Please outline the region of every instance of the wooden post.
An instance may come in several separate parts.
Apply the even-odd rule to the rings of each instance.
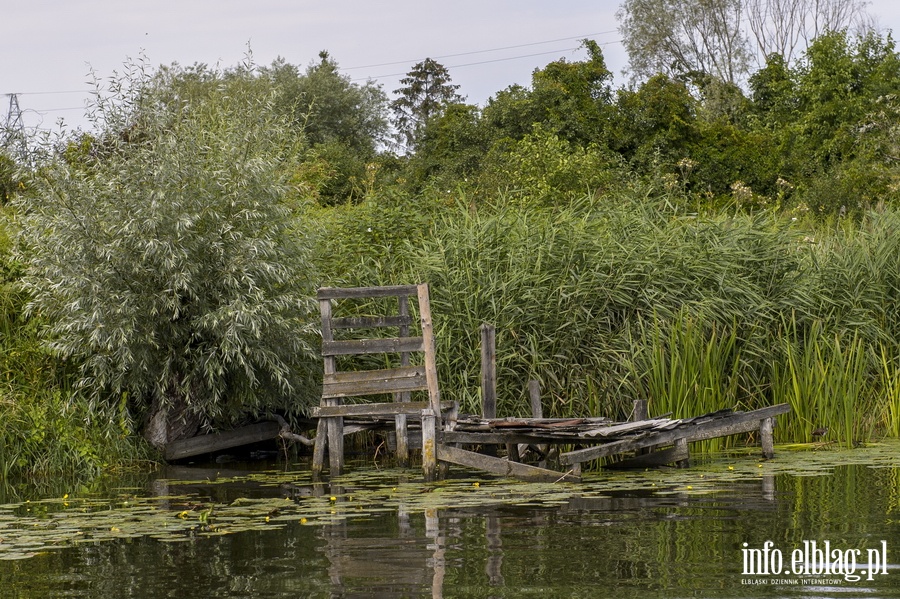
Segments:
[[[396,446],[396,454],[398,466],[405,468],[409,466],[409,441],[407,423],[407,416],[404,414],[398,414],[395,418]],[[409,314],[409,300],[408,296],[398,296],[398,313],[401,319],[408,318]],[[394,402],[410,402],[410,392],[400,392],[394,394]],[[409,337],[410,331],[409,325],[403,320],[399,328],[399,333],[400,337]],[[400,363],[401,367],[405,367],[409,366],[410,362],[409,352],[401,352],[400,357]]]
[[[440,395],[437,374],[435,351],[435,342],[430,304],[429,289],[427,283],[417,285],[417,293],[419,306],[421,327],[423,341],[426,382],[433,415],[437,420],[437,426],[441,427],[441,416]]]
[[[688,468],[690,465],[688,441],[684,436],[675,440],[675,448],[678,454],[683,459],[679,459],[676,463],[677,468]]]
[[[327,417],[327,431],[329,463],[329,476],[332,477],[342,475],[344,463],[343,440],[343,416]],[[340,398],[329,398],[324,400],[325,406],[339,406],[341,402]]]
[[[421,419],[422,441],[422,457],[424,478],[427,483],[436,480],[437,468],[437,456],[435,422],[435,417],[434,413],[430,408],[422,411]]]
[[[648,408],[646,400],[633,400],[633,409],[631,421],[640,421],[648,419]]]
[[[483,406],[482,413],[483,418],[497,418],[496,373],[496,356],[495,351],[496,337],[495,326],[484,322],[481,326],[481,379],[482,401]]]
[[[773,438],[774,420],[773,416],[760,421],[760,433],[762,449],[762,454],[764,459],[770,459],[774,458],[774,442]]]
[[[343,467],[343,417],[333,417],[326,419],[327,439],[327,446],[329,457],[329,476],[338,476],[342,473]],[[327,299],[319,300],[322,325],[323,344],[334,340],[331,324],[332,319],[331,300]],[[324,356],[324,375],[333,375],[336,371],[336,358],[332,355]],[[324,399],[322,405],[329,406],[340,405],[340,399]],[[326,446],[323,442],[321,452]]]
[[[543,418],[542,405],[540,395],[540,385],[539,381],[533,379],[528,381],[528,391],[530,400],[532,416],[534,418],[539,419]]]
[[[324,457],[327,444],[327,430],[326,419],[320,418],[318,421],[314,447],[312,470],[313,479],[318,479],[321,475],[324,463]]]

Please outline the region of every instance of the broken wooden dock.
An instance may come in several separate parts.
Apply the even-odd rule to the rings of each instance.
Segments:
[[[344,467],[343,436],[363,430],[374,430],[391,435],[399,466],[408,465],[410,449],[420,449],[425,480],[431,481],[440,476],[446,464],[456,464],[500,475],[535,481],[580,481],[584,464],[601,460],[603,467],[640,467],[671,464],[686,466],[690,458],[688,443],[758,431],[763,457],[774,456],[773,433],[776,417],[791,411],[786,403],[749,411],[726,409],[691,418],[648,417],[646,401],[636,400],[628,423],[601,417],[569,418],[544,418],[538,381],[527,382],[532,418],[496,418],[496,370],[493,325],[482,325],[482,415],[461,415],[455,402],[440,401],[428,285],[424,284],[360,288],[321,288],[317,294],[322,318],[323,389],[320,404],[310,412],[319,421],[314,441],[290,432],[285,422],[262,423],[242,429],[179,442],[166,449],[169,460],[278,437],[313,445],[312,476],[319,477],[325,468],[327,451],[329,476],[340,476]],[[358,364],[348,356],[366,356],[365,364],[379,364],[376,370],[345,370]],[[392,402],[373,403],[369,398],[374,395],[392,395]],[[333,309],[348,305],[352,308],[346,316],[333,316]],[[412,401],[412,391],[424,396],[422,401]],[[375,306],[385,310],[375,315],[369,313]],[[383,329],[393,329],[394,335],[386,334]],[[362,305],[367,313],[357,312]]]

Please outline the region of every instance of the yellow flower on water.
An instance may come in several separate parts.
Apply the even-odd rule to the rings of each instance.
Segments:
[[[728,466],[728,470],[734,470],[734,467],[732,466]]]
[[[67,493],[63,495],[63,500],[64,500],[68,499],[69,495],[68,493]]]
[[[302,524],[306,524],[308,522],[307,518],[303,517],[300,519],[300,523]]]
[[[176,516],[179,518],[183,519],[187,518],[188,514],[188,511],[182,511]]]
[[[480,487],[480,483],[478,482],[474,482],[473,485],[473,487]]]
[[[690,486],[685,487],[688,489],[686,490],[692,490],[693,488],[693,487],[689,485]]]
[[[330,499],[330,501],[334,502],[337,499],[336,496],[331,496]]]
[[[270,521],[270,517],[268,516],[265,517],[265,522],[269,523],[268,522]]]

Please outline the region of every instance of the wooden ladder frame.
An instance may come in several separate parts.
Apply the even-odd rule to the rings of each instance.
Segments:
[[[324,465],[324,453],[328,448],[330,477],[342,474],[344,464],[343,451],[343,416],[395,416],[398,463],[407,465],[409,457],[407,417],[420,418],[422,425],[422,449],[423,469],[426,480],[434,480],[437,475],[436,431],[442,428],[441,404],[435,357],[435,344],[428,285],[424,283],[416,285],[348,288],[321,288],[317,293],[322,321],[323,389],[320,407],[312,409],[312,416],[319,418],[314,448],[312,471],[314,477],[320,476]],[[338,318],[332,316],[332,304],[340,300],[398,297],[397,315]],[[379,353],[400,354],[400,366],[388,369],[338,372],[336,356],[372,354]],[[377,328],[397,327],[399,336],[370,339],[334,340],[334,329]],[[343,398],[376,394],[393,394],[393,403],[342,404]],[[417,298],[421,336],[410,336],[412,321],[409,304],[413,297]],[[424,389],[428,394],[428,402],[410,402],[410,393]],[[412,353],[424,353],[423,365],[410,365]]]

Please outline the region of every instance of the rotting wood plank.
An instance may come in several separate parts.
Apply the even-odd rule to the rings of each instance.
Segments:
[[[425,370],[423,366],[408,366],[392,369],[343,372],[339,372],[323,377],[323,397],[344,397],[403,392],[427,389]]]
[[[383,338],[352,340],[328,341],[322,340],[322,354],[325,358],[340,355],[351,355],[385,353],[420,352],[424,350],[423,337],[398,337],[394,338]]]
[[[203,435],[169,443],[165,449],[165,460],[176,460],[263,441],[278,438],[281,428],[277,422],[263,422],[228,431]]]
[[[365,328],[375,328],[398,327],[411,324],[411,317],[408,315],[404,316],[352,317],[332,318],[332,327],[336,329]]]
[[[580,478],[570,473],[558,472],[500,458],[485,455],[442,444],[437,444],[437,456],[439,460],[485,471],[497,475],[517,478],[522,480],[534,482],[581,482]]]
[[[328,418],[340,416],[352,417],[357,416],[394,416],[399,414],[414,415],[420,415],[422,410],[431,408],[430,402],[395,402],[391,403],[374,403],[348,404],[337,406],[324,406],[312,407],[311,416],[315,418]]]
[[[645,420],[635,421],[598,428],[584,432],[582,436],[589,437],[593,437],[597,436],[604,437],[608,437],[627,432],[637,430],[653,430],[658,426],[665,426],[670,425],[673,421],[666,419],[653,419],[651,420]]]
[[[603,457],[635,450],[653,445],[665,445],[674,443],[679,439],[683,438],[690,442],[705,440],[758,430],[762,420],[789,412],[791,408],[789,404],[778,405],[747,412],[735,413],[731,415],[694,424],[687,425],[671,430],[651,432],[639,434],[634,437],[608,443],[603,445],[577,450],[560,455],[560,463],[566,465],[584,462]]]
[[[321,300],[342,299],[356,299],[367,298],[400,296],[404,295],[409,296],[414,296],[417,292],[417,285],[399,285],[395,286],[368,287],[340,288],[324,287],[319,289],[317,293],[317,299]]]

